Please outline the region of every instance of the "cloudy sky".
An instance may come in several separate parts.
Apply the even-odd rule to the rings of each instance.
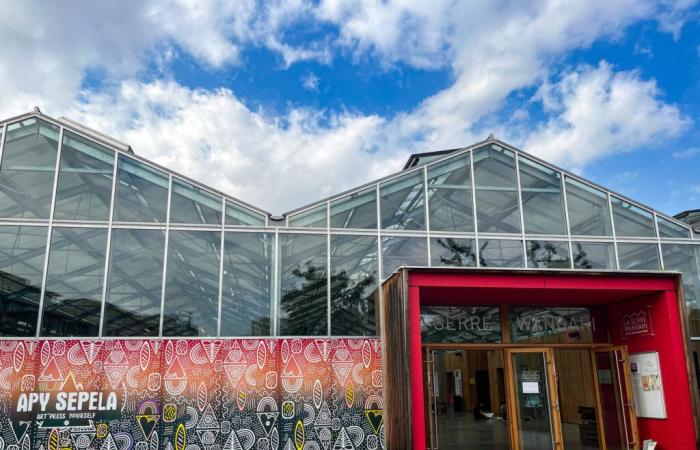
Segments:
[[[42,2],[30,0],[5,4],[0,19],[0,117],[10,117],[39,106],[48,115],[70,117],[131,144],[136,153],[277,214],[401,169],[408,154],[464,146],[485,138],[489,133],[541,157],[670,214],[700,206],[700,7],[693,0],[479,1],[456,0],[350,1],[337,0],[219,1],[176,0],[100,2],[92,1]]]

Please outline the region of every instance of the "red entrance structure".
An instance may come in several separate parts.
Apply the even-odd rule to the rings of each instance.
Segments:
[[[426,449],[426,406],[421,330],[421,305],[551,305],[600,307],[606,315],[608,345],[625,345],[630,353],[654,352],[658,354],[666,413],[666,419],[637,418],[640,442],[635,443],[638,449],[644,439],[655,439],[659,449],[695,449],[697,440],[697,393],[689,388],[696,385],[689,357],[687,328],[680,275],[671,273],[577,273],[562,271],[437,270],[427,269],[401,269],[385,282],[382,321],[385,381],[385,419],[387,448]],[[646,324],[630,324],[629,317],[645,313]]]

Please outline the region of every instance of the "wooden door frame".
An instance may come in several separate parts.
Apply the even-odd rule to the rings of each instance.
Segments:
[[[593,374],[595,385],[596,409],[600,447],[601,450],[607,450],[607,446],[605,442],[605,426],[602,415],[602,404],[599,391],[598,366],[597,364],[596,353],[612,352],[615,357],[615,369],[618,374],[617,384],[624,384],[624,393],[627,397],[627,402],[625,403],[623,398],[619,398],[619,402],[621,402],[622,414],[626,414],[631,422],[629,429],[632,441],[624,443],[629,447],[631,443],[631,450],[639,450],[640,446],[640,439],[636,413],[633,399],[633,395],[631,379],[631,371],[629,361],[629,353],[626,345],[610,345],[606,347],[591,349],[591,361]],[[620,374],[619,363],[622,363],[623,368]],[[628,428],[622,430],[627,437]],[[617,360],[617,352],[619,352],[621,359]]]

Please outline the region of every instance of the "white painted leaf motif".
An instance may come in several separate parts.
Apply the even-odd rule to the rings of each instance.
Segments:
[[[313,391],[313,398],[314,404],[317,409],[320,408],[323,398],[323,392],[322,385],[319,379],[317,379],[314,384]]]
[[[263,341],[261,341],[258,346],[257,351],[257,362],[258,368],[262,369],[264,366],[266,362],[266,349]]]
[[[150,360],[150,349],[148,343],[149,342],[144,342],[140,350],[139,359],[141,370],[145,371],[147,368],[149,364]]]
[[[371,347],[369,343],[369,341],[365,341],[363,345],[362,350],[363,363],[365,367],[366,368],[370,368],[369,367],[371,363]]]

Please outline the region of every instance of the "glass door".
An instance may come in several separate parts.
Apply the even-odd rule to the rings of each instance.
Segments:
[[[599,407],[597,411],[601,444],[601,448],[608,450],[639,450],[639,439],[631,385],[631,374],[627,349],[624,345],[592,350],[592,358]]]
[[[512,448],[516,450],[563,450],[558,396],[556,386],[553,352],[551,348],[535,348],[521,349],[506,349],[506,368],[509,373],[507,377],[509,404],[510,429]]]

